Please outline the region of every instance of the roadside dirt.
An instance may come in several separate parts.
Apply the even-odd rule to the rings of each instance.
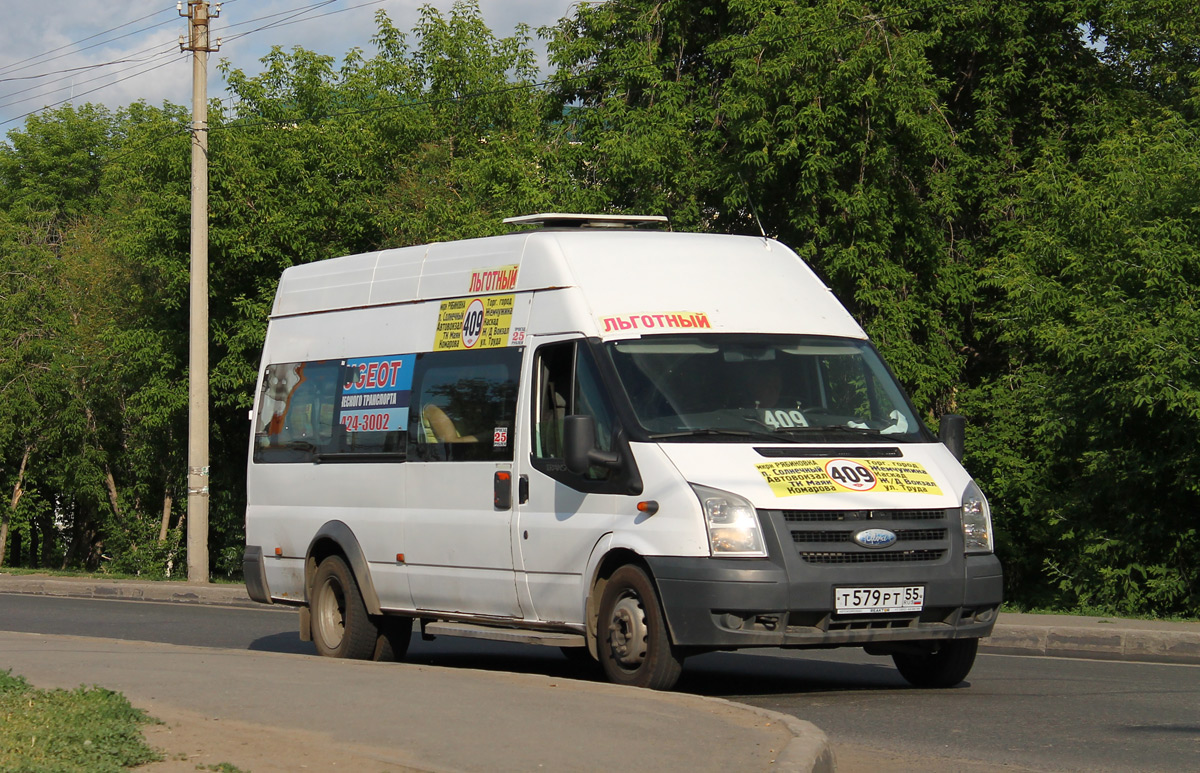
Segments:
[[[1035,771],[1043,773],[1045,769],[1031,768],[1018,765],[1000,765],[969,760],[941,757],[906,755],[892,751],[833,743],[838,773],[911,773],[916,770],[925,773],[1031,773]]]
[[[165,756],[163,761],[134,769],[146,773],[193,773],[197,770],[230,771],[235,768],[246,773],[281,773],[300,770],[323,771],[361,771],[373,773],[408,773],[422,769],[407,766],[394,758],[394,752],[340,743],[329,735],[285,730],[248,723],[214,719],[193,713],[157,706],[144,708],[164,724],[144,726],[144,734],[149,744]]]

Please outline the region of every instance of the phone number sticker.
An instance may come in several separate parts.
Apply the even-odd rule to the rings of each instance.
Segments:
[[[777,497],[827,493],[863,493],[867,492],[932,494],[941,496],[942,492],[929,472],[920,463],[896,460],[838,458],[829,460],[803,459],[763,463],[755,466]]]
[[[344,362],[345,381],[342,386],[335,420],[348,432],[383,432],[406,429],[408,418],[415,354],[350,359]]]

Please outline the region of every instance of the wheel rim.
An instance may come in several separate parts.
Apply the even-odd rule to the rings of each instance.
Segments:
[[[609,641],[613,657],[618,664],[627,669],[635,669],[644,662],[647,654],[648,631],[644,610],[636,594],[626,593],[614,605],[608,627]]]
[[[329,649],[334,650],[341,644],[345,631],[345,599],[340,585],[331,578],[325,582],[318,597],[316,616],[317,628],[324,644]]]

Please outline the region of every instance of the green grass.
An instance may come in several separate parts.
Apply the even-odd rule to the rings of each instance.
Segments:
[[[91,773],[119,772],[138,765],[162,759],[161,755],[147,745],[141,731],[142,725],[158,723],[143,711],[132,707],[126,698],[118,693],[98,687],[81,687],[74,690],[41,690],[32,687],[22,678],[4,670],[0,675],[0,770],[16,773],[61,773],[80,771]]]
[[[172,578],[157,578],[110,571],[90,572],[82,570],[60,570],[39,568],[35,569],[18,567],[2,566],[0,570],[0,574],[19,575],[25,576],[36,575],[55,577],[80,578],[96,580],[134,580],[144,582],[187,583],[186,566]],[[210,579],[211,584],[242,584],[240,576],[235,578],[220,576],[215,576]]]
[[[39,568],[37,569],[6,566],[0,569],[0,574],[23,575],[42,575],[54,577],[86,578],[97,580],[138,580],[143,581],[186,582],[186,568],[182,575],[175,577],[160,580],[126,573],[102,571],[98,572],[89,572],[81,570],[60,570]]]

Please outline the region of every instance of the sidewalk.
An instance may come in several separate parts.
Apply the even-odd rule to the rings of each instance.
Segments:
[[[1079,616],[1001,613],[992,636],[982,642],[981,653],[1012,654],[1155,662],[1200,663],[1200,622],[1170,622]],[[261,605],[249,599],[243,586],[234,584],[210,584],[198,585],[179,582],[147,582],[58,577],[39,575],[10,575],[0,572],[0,593],[17,593],[41,595],[226,605],[256,607]]]
[[[116,640],[0,631],[0,669],[11,669],[36,686],[68,688],[92,683],[124,693],[135,705],[168,722],[168,733],[198,752],[207,752],[200,762],[227,763],[259,773],[306,768],[396,771],[590,771],[631,765],[650,770],[727,771],[834,771],[833,751],[824,733],[812,724],[787,715],[719,699],[544,676],[327,659],[281,653],[203,648]],[[194,585],[172,582],[109,581],[0,573],[0,593],[258,607],[239,585]],[[195,769],[190,757],[153,766],[154,773]]]

